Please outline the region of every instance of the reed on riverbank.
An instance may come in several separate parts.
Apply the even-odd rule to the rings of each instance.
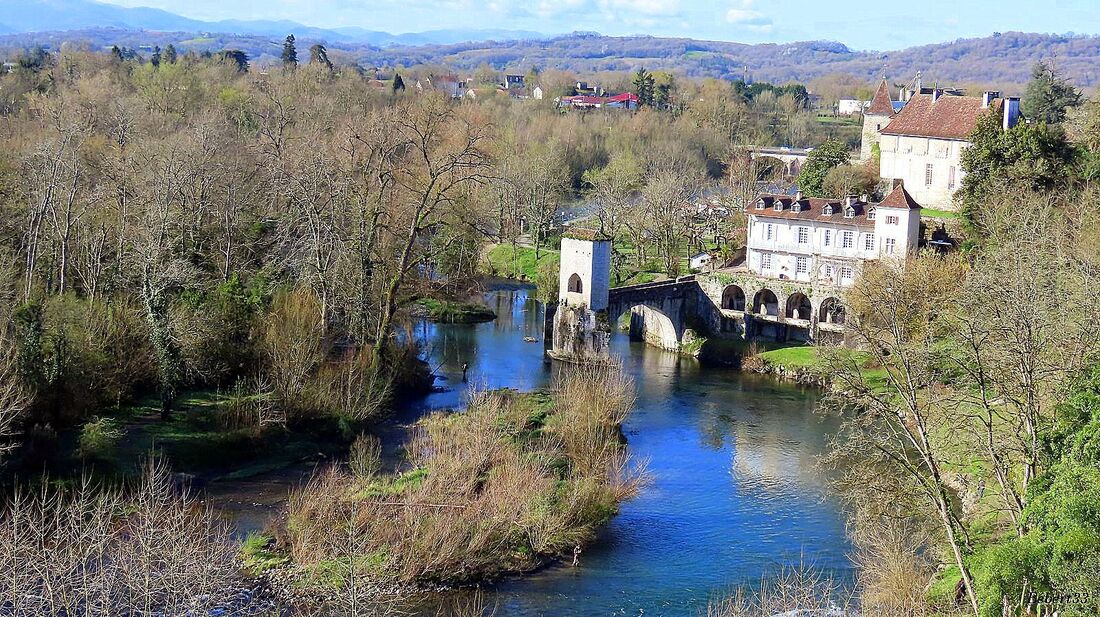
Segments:
[[[37,490],[17,490],[7,501],[0,516],[0,603],[6,616],[67,615],[203,614],[219,609],[239,615],[258,614],[254,595],[242,585],[250,584],[238,571],[236,560],[237,546],[225,523],[178,487],[163,466],[150,462],[142,479],[132,487],[103,487],[88,481],[69,489],[49,485]]]
[[[356,475],[333,467],[290,496],[287,524],[279,535],[280,544],[292,558],[295,585],[343,590],[469,584],[535,568],[580,549],[616,513],[620,502],[633,496],[642,480],[641,466],[629,464],[620,427],[633,404],[633,385],[618,367],[575,367],[565,369],[550,391],[527,394],[506,390],[472,392],[465,412],[435,414],[419,422],[407,451],[408,472],[386,477]]]

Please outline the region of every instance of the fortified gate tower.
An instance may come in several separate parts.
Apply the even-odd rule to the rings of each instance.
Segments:
[[[606,312],[609,300],[611,256],[611,238],[602,232],[590,229],[572,228],[562,236],[559,278],[559,300],[556,306],[547,308],[548,342],[547,354],[556,359],[570,361],[602,360],[608,357],[608,342],[611,331]]]

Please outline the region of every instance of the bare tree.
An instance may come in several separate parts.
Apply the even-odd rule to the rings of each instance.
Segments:
[[[868,380],[859,355],[841,351],[831,354],[831,369],[837,388],[827,397],[828,404],[854,412],[847,425],[845,446],[869,455],[878,463],[893,468],[910,479],[935,512],[960,573],[969,603],[977,616],[979,609],[974,584],[965,557],[968,550],[967,526],[954,507],[946,465],[954,448],[954,431],[949,422],[950,395],[940,385],[940,366],[944,359],[943,338],[949,331],[947,311],[956,300],[964,269],[959,262],[935,256],[916,256],[906,262],[888,261],[865,265],[858,282],[846,294],[851,316],[848,322],[856,347],[866,350],[875,366],[881,366],[885,374],[883,386]]]

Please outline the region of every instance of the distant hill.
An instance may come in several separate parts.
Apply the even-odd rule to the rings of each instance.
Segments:
[[[0,52],[42,44],[56,50],[63,42],[86,42],[97,48],[116,45],[146,49],[171,43],[184,50],[242,49],[253,58],[278,56],[282,38],[292,32],[304,46],[321,41],[331,49],[345,51],[365,66],[446,64],[465,71],[483,65],[520,72],[532,67],[565,69],[587,74],[604,71],[669,70],[691,77],[744,78],[782,83],[790,81],[806,82],[831,73],[847,73],[870,81],[885,73],[895,81],[906,81],[921,70],[927,83],[956,84],[979,83],[1008,89],[1027,82],[1032,65],[1039,60],[1055,58],[1060,70],[1080,87],[1094,88],[1100,80],[1100,37],[1010,32],[886,52],[856,51],[839,42],[813,41],[784,44],[754,44],[645,36],[613,37],[586,32],[548,38],[533,32],[494,29],[474,30],[451,29],[417,33],[393,34],[354,27],[330,29],[309,27],[291,21],[197,21],[157,9],[120,7],[90,0],[18,0],[0,16]]]
[[[661,37],[615,37],[581,34],[534,41],[508,41],[443,45],[395,46],[362,54],[366,64],[444,63],[469,70],[485,62],[497,68],[550,67],[586,72],[635,70],[640,68],[673,70],[692,77],[747,78],[776,82],[797,81],[805,82],[830,73],[846,73],[872,80],[884,72],[893,79],[908,79],[920,71],[930,78],[945,83],[980,82],[994,84],[1021,84],[1027,81],[1034,62],[1054,57],[1060,69],[1081,87],[1093,87],[1100,78],[1100,37],[1035,34],[1013,32],[887,52],[857,52],[838,42],[816,41],[782,44],[747,44]]]
[[[143,7],[127,8],[90,0],[20,0],[6,4],[4,13],[0,15],[0,33],[19,34],[112,29],[124,31],[149,31],[195,33],[217,33],[277,37],[292,33],[297,37],[325,41],[330,43],[361,44],[377,46],[443,44],[472,40],[501,40],[539,38],[545,35],[532,32],[495,29],[455,29],[403,34],[394,34],[357,28],[323,29],[284,20],[228,20],[212,22],[189,19],[164,10]]]

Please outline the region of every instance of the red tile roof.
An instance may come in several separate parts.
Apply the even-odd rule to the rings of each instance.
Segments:
[[[587,228],[573,227],[569,227],[562,235],[562,237],[586,241],[607,241],[611,239],[606,233],[601,231]]]
[[[957,140],[966,140],[975,128],[979,117],[990,109],[995,109],[999,114],[1003,104],[1003,99],[994,99],[988,108],[982,107],[982,97],[973,97],[942,95],[933,102],[933,95],[918,94],[912,97],[905,106],[881,132],[885,135],[902,135]]]
[[[899,184],[879,205],[893,208],[910,209],[920,209],[921,207],[904,188],[903,184]]]
[[[893,106],[886,80],[884,79],[880,84],[874,95],[869,107],[865,113],[869,115],[882,115],[893,116],[895,112]]]
[[[867,218],[867,209],[871,204],[856,200],[852,206],[854,213],[853,218],[845,218],[844,213],[846,206],[844,199],[804,198],[800,200],[788,195],[765,194],[758,197],[754,205],[746,210],[746,215],[793,220],[828,222],[866,227],[874,227],[875,220]],[[826,206],[832,206],[832,214],[824,214]],[[765,208],[759,209],[760,201],[764,202]],[[777,203],[781,204],[781,210],[774,209]],[[799,211],[793,210],[796,203],[799,207]]]

